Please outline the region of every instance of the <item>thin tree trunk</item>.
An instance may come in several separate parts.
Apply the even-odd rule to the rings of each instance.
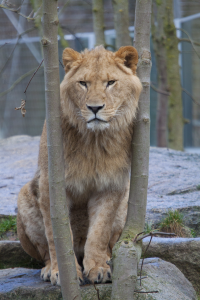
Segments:
[[[156,57],[158,74],[159,90],[161,90],[169,92],[169,96],[161,94],[158,95],[157,129],[157,138],[158,146],[164,147],[167,146],[170,148],[177,150],[183,150],[183,117],[182,94],[181,86],[179,62],[178,39],[176,35],[176,31],[173,18],[173,0],[162,0],[158,1],[154,0],[153,1],[152,38],[153,36],[154,48]]]
[[[96,41],[95,45],[105,45],[105,40],[104,31],[105,27],[104,22],[104,13],[103,0],[92,0],[93,19],[93,25]]]
[[[138,69],[137,73],[143,85],[143,90],[140,98],[137,119],[134,125],[134,128],[132,144],[132,156],[131,175],[130,190],[127,219],[126,224],[119,242],[115,245],[113,253],[113,274],[112,279],[113,283],[112,294],[111,300],[117,300],[119,299],[128,300],[134,299],[134,293],[137,277],[137,268],[141,255],[141,243],[133,244],[133,239],[136,234],[143,231],[145,223],[147,196],[149,161],[150,129],[150,119],[149,115],[150,105],[150,77],[151,65],[150,42],[151,12],[151,0],[142,1],[138,0],[136,1],[135,22],[135,46],[138,52],[139,58]]]
[[[164,31],[164,21],[166,2],[162,1],[159,6],[155,0],[153,1],[152,22],[152,28],[151,32],[152,32],[153,45],[156,58],[156,64],[158,75],[158,90],[160,90],[168,92],[167,75],[167,66],[166,45],[165,47],[166,41],[166,37]],[[157,116],[156,128],[157,136],[157,147],[167,147],[168,143],[167,141],[168,139],[167,121],[168,119],[168,97],[170,96],[164,94],[158,93]]]
[[[166,0],[165,16],[164,25],[164,30],[166,37],[166,42],[167,64],[167,76],[170,94],[169,98],[168,117],[168,147],[177,150],[183,150],[183,116],[182,95],[180,75],[179,59],[178,40],[174,23],[173,4],[173,0]]]
[[[44,53],[45,86],[46,113],[47,129],[48,160],[49,182],[50,199],[51,217],[58,264],[62,291],[63,298],[64,300],[81,299],[77,278],[74,258],[74,254],[71,241],[66,195],[65,187],[64,170],[63,150],[61,126],[60,113],[60,85],[59,74],[58,51],[57,35],[58,29],[57,1],[53,0],[43,0],[43,35],[42,42]]]
[[[129,6],[128,8],[129,3],[128,0],[112,0],[112,2],[114,13],[114,25],[116,33],[116,45],[117,49],[121,47],[121,46],[132,45],[131,39],[129,35]]]

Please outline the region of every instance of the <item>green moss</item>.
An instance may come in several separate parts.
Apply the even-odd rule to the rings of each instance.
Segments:
[[[156,0],[156,4],[159,5],[163,4],[162,3],[162,1],[160,0]]]
[[[200,190],[200,184],[198,186],[197,184],[197,188],[196,186],[197,190]]]

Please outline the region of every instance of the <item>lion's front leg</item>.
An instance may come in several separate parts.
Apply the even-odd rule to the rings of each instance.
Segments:
[[[40,176],[39,185],[40,195],[39,200],[39,204],[43,219],[45,229],[45,233],[48,243],[50,259],[42,270],[41,273],[41,278],[46,281],[50,279],[51,283],[54,285],[58,284],[59,286],[60,284],[59,275],[57,261],[55,246],[53,237],[53,233],[51,221],[50,210],[49,189],[48,177],[43,175]]]
[[[88,206],[89,214],[89,228],[86,242],[85,246],[85,250],[83,263],[84,267],[84,274],[90,281],[95,282],[105,282],[111,280],[111,271],[109,266],[106,262],[110,260],[110,257],[108,249],[109,242],[111,237],[112,227],[116,213],[123,195],[121,192],[106,192],[108,193],[103,193],[97,197],[91,199]]]

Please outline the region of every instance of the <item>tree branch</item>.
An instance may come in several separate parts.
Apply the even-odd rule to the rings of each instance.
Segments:
[[[167,95],[167,96],[171,94],[168,92],[157,89],[151,82],[150,84],[151,88],[157,92],[158,93],[165,95]]]
[[[179,30],[185,33],[190,41],[192,45],[194,50],[200,60],[200,55],[197,51],[194,45],[194,43],[192,39],[188,33],[186,33],[188,32],[181,28],[176,28],[176,30]]]
[[[191,43],[191,40],[189,39],[183,38],[179,38],[178,41],[181,42],[187,42]],[[200,43],[195,41],[193,41],[193,44],[199,46],[200,46]]]
[[[200,104],[188,91],[182,87],[182,90],[191,98],[193,102],[199,106],[200,106]]]
[[[37,68],[33,68],[35,69],[32,69],[26,73],[24,74],[13,83],[9,89],[1,93],[0,94],[0,98],[2,97],[14,89],[16,85],[17,85],[25,78],[34,73]],[[43,67],[44,66],[40,67],[43,68]]]
[[[1,4],[0,3],[0,8],[9,10],[15,13],[16,13],[21,16],[27,19],[28,20],[35,20],[36,19],[36,15],[32,18],[28,16],[26,16],[23,14],[19,12],[19,11],[21,7],[20,5],[17,9],[13,9]]]
[[[68,4],[69,4],[70,0],[67,0],[66,2],[61,9],[58,14],[58,18],[63,12],[63,11]]]
[[[16,44],[15,45],[13,48],[13,49],[10,55],[4,65],[0,71],[0,76],[1,74],[4,70],[12,56],[17,45],[19,41],[19,40],[23,35],[28,33],[29,32],[30,32],[36,28],[34,27],[30,29],[29,29],[18,35]],[[5,45],[4,43],[3,47]]]

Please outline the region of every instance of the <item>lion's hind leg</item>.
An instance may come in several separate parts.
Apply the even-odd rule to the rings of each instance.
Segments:
[[[37,198],[32,192],[30,183],[27,183],[21,190],[18,197],[18,204],[17,227],[17,232],[22,246],[25,251],[32,257],[39,261],[44,262],[45,266],[42,270],[41,277],[46,281],[50,279],[51,271],[50,267],[51,265],[50,263],[49,250],[44,228],[43,219],[37,202]]]

